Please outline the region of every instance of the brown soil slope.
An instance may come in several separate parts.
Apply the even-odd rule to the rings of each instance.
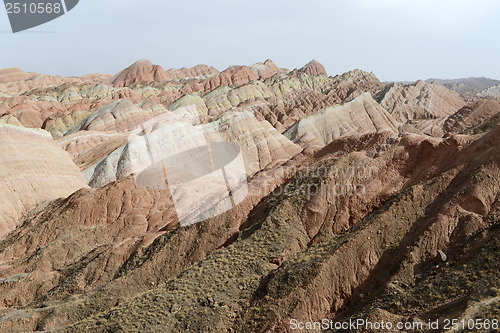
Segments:
[[[65,297],[65,289],[79,284],[74,279],[94,257],[85,256],[85,262],[72,267],[68,285],[64,284],[28,306],[10,314],[4,323],[15,329],[21,322],[37,329],[51,329],[79,319],[83,320],[64,329],[69,332],[148,331],[236,332],[289,331],[289,319],[294,318],[304,321],[339,318],[354,313],[375,318],[414,316],[418,319],[434,318],[443,313],[467,317],[477,304],[496,304],[494,292],[499,286],[496,278],[497,266],[494,260],[480,270],[464,270],[463,265],[479,265],[487,258],[494,259],[498,230],[498,194],[500,190],[499,146],[500,127],[481,137],[453,136],[447,139],[434,139],[412,134],[400,136],[385,132],[337,141],[326,147],[289,181],[253,208],[238,218],[230,213],[194,226],[168,232],[132,256],[112,277],[113,283],[95,284],[102,289],[75,297]],[[128,279],[159,268],[158,259],[167,254],[170,268],[150,281],[149,291],[121,303],[119,294],[130,294]],[[458,278],[465,286],[451,290],[442,289]],[[367,301],[366,297],[378,300],[391,296],[395,303]],[[450,312],[426,311],[433,307],[448,307]],[[228,224],[232,225],[233,237],[223,236]],[[424,288],[431,280],[436,282],[435,291]],[[221,240],[216,248],[207,245],[215,238]],[[396,298],[390,288],[407,293]],[[193,266],[182,264],[187,254]],[[172,244],[184,245],[173,253]],[[445,263],[439,253],[447,254]],[[62,296],[65,302],[53,302]],[[418,293],[407,296],[414,288]],[[177,269],[170,266],[177,261]],[[177,240],[181,233],[184,241]],[[88,316],[103,310],[101,314]]]
[[[498,271],[500,192],[499,103],[478,97],[467,106],[461,97],[437,84],[389,85],[380,82],[372,73],[355,70],[331,78],[317,61],[289,72],[269,60],[250,66],[232,66],[221,72],[207,66],[167,70],[142,60],[114,76],[95,74],[70,79],[9,69],[0,72],[0,116],[2,143],[2,200],[0,247],[0,332],[52,331],[57,332],[293,332],[290,321],[315,322],[325,319],[337,322],[361,318],[378,321],[427,323],[431,320],[484,318],[499,319]],[[240,147],[248,183],[248,195],[233,209],[200,223],[181,228],[170,191],[147,189],[135,183],[128,141],[132,130],[155,118],[150,137],[158,136],[166,150],[184,143],[171,131],[179,124],[157,119],[188,119],[183,128],[204,129],[203,138],[231,142]],[[183,203],[198,202],[217,208],[221,201],[209,180],[197,188],[181,191]],[[186,110],[193,110],[196,119],[190,119]],[[11,164],[16,157],[23,163]],[[360,327],[357,332],[371,331]]]

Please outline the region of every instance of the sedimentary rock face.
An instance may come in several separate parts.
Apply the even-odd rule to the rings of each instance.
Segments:
[[[1,185],[0,208],[1,221],[0,226],[0,237],[12,230],[22,222],[21,218],[39,204],[70,195],[74,192],[87,186],[79,169],[74,163],[70,155],[56,144],[48,132],[0,123],[0,181]]]
[[[314,60],[297,70],[281,69],[271,59],[251,65],[231,66],[221,71],[205,65],[169,70],[142,59],[115,75],[93,74],[72,78],[26,73],[19,69],[0,69],[0,332],[54,330],[66,332],[132,331],[290,332],[290,320],[369,318],[374,321],[386,320],[405,321],[410,313],[416,321],[434,316],[463,318],[496,314],[498,281],[500,162],[500,104],[493,99],[457,94],[436,83],[390,84],[380,82],[374,74],[356,69],[330,78],[322,64]]]

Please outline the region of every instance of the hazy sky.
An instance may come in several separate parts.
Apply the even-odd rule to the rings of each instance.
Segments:
[[[165,68],[190,67],[200,63],[212,65],[219,69],[238,64],[250,64],[270,58],[280,66],[292,69],[301,66],[314,58],[323,63],[331,76],[356,68],[374,72],[381,80],[414,80],[420,78],[453,78],[475,76],[485,76],[500,79],[500,0],[309,0],[305,1],[257,0],[248,1],[230,0],[80,0],[80,4],[67,14],[53,21],[25,32],[12,35],[5,10],[0,9],[0,67],[19,67],[24,70],[47,74],[74,76],[95,72],[114,74],[139,59],[147,58]]]

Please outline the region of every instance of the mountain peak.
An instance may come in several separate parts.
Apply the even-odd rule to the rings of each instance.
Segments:
[[[312,76],[324,74],[324,75],[328,75],[325,68],[324,67],[320,62],[314,59],[307,63],[306,65],[299,69],[299,71]]]
[[[120,72],[110,79],[111,85],[118,87],[124,87],[134,83],[144,82],[148,82],[162,81],[166,78],[166,74],[162,67],[158,65],[154,65],[150,60],[146,59],[140,59],[125,69]]]
[[[138,60],[131,65],[132,66],[154,66],[152,62],[148,59],[144,58],[139,60]]]
[[[272,60],[268,59],[263,62],[264,63],[260,62],[255,64],[251,66],[251,68],[259,78],[264,79],[272,76],[277,73],[281,72],[281,70]]]

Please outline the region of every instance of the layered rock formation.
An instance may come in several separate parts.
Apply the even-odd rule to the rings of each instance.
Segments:
[[[491,97],[500,98],[500,84],[488,88],[484,90],[477,94],[480,97]]]
[[[264,203],[269,209],[266,214],[256,216],[253,221],[254,227],[245,231],[229,246],[220,250],[165,284],[99,315],[72,325],[66,331],[104,330],[112,327],[124,330],[151,328],[177,330],[187,329],[195,331],[202,328],[212,331],[224,330],[228,326],[237,331],[292,331],[288,320],[293,317],[301,321],[314,321],[318,318],[339,319],[352,302],[366,303],[367,312],[358,313],[357,318],[370,314],[374,320],[382,320],[395,307],[400,311],[395,318],[404,318],[406,311],[413,311],[415,321],[428,322],[428,318],[444,318],[456,312],[443,311],[443,304],[460,299],[461,305],[476,300],[489,315],[494,315],[495,296],[479,286],[496,286],[494,270],[499,265],[493,258],[498,241],[498,225],[492,225],[491,217],[498,213],[493,202],[500,188],[497,182],[492,188],[488,179],[476,184],[464,175],[498,174],[498,167],[489,163],[490,155],[499,156],[492,140],[497,140],[498,131],[476,142],[458,137],[446,141],[430,140],[416,136],[407,136],[397,141],[399,145],[380,152],[378,157],[365,163],[362,155],[350,152],[332,166],[338,166],[347,161],[361,163],[365,167],[376,167],[379,172],[368,175],[361,181],[367,185],[363,196],[348,196],[336,202],[329,200],[330,191],[317,193],[311,197],[285,194]],[[358,140],[358,146],[348,143],[355,152],[378,150],[393,139],[378,135]],[[374,204],[378,198],[398,192],[403,191],[379,209]],[[475,277],[468,274],[467,265],[483,270],[481,276]],[[320,154],[347,153],[335,145]],[[452,291],[446,291],[447,281],[454,280],[461,285]],[[435,267],[438,260],[451,262],[448,268]],[[411,284],[415,297],[400,288]],[[468,251],[455,251],[454,246],[463,247],[463,241],[468,245]],[[429,280],[437,283],[430,292],[426,286]],[[329,181],[316,185],[328,190]],[[380,284],[387,287],[387,292],[379,294]],[[425,271],[433,271],[432,275],[418,276]],[[446,259],[440,259],[439,253],[447,253]],[[480,152],[472,161],[467,157]],[[421,159],[424,151],[430,159]],[[396,158],[400,163],[386,163]],[[362,213],[364,208],[374,213]],[[338,233],[347,228],[350,232]],[[453,196],[457,201],[449,202]]]
[[[126,144],[128,139],[127,135],[122,134],[115,132],[86,131],[73,134],[60,139],[56,142],[65,150],[71,154],[76,165],[83,171],[105,158],[114,151]]]
[[[405,122],[408,120],[429,119],[434,119],[448,116],[456,112],[466,104],[465,102],[458,94],[454,93],[440,85],[419,80],[413,84],[407,85],[393,84],[382,91],[374,97],[380,104],[384,108],[392,114],[398,121]]]
[[[5,83],[19,81],[23,81],[28,79],[36,75],[35,73],[27,73],[18,68],[3,68],[5,69],[0,69],[0,83]]]
[[[58,327],[63,313],[67,324],[100,310],[105,312],[74,324],[64,331],[83,331],[159,329],[196,331],[205,328],[216,331],[229,327],[237,331],[289,331],[289,318],[306,321],[318,318],[343,319],[353,301],[366,305],[366,311],[379,320],[396,305],[398,318],[408,311],[416,313],[415,321],[458,314],[441,310],[442,306],[459,298],[464,307],[471,298],[487,306],[495,299],[480,287],[494,284],[496,261],[492,259],[498,234],[494,218],[499,211],[495,200],[500,190],[498,179],[498,166],[489,162],[499,156],[495,143],[500,133],[497,129],[479,140],[459,136],[446,139],[432,139],[419,135],[406,135],[399,138],[387,132],[340,140],[319,151],[314,160],[301,158],[263,174],[257,185],[287,174],[286,168],[310,163],[311,169],[296,174],[286,191],[279,191],[259,204],[247,202],[237,210],[199,225],[156,234],[157,240],[151,243],[151,237],[121,242],[119,248],[103,245],[125,226],[142,225],[153,234],[170,220],[167,201],[139,191],[128,179],[94,192],[82,192],[63,202],[53,204],[44,216],[40,215],[23,227],[23,233],[32,234],[38,231],[33,227],[43,220],[58,220],[68,231],[58,230],[65,235],[73,227],[59,217],[68,204],[83,216],[82,224],[88,226],[97,224],[101,232],[84,232],[81,237],[99,237],[95,242],[102,245],[88,264],[54,276],[39,292],[19,301],[53,304],[79,286],[85,295],[59,302],[49,309],[15,315],[28,327]],[[151,218],[148,225],[130,220],[149,211],[152,203],[165,214],[158,225]],[[17,288],[29,288],[47,268],[37,267],[37,275],[15,277]],[[100,207],[108,207],[107,222],[91,222]],[[454,275],[462,286],[453,291],[443,289]],[[464,266],[483,267],[481,276],[470,276]],[[27,255],[36,249],[20,241],[18,251]],[[440,253],[446,253],[448,265],[435,268]],[[43,257],[56,256],[59,248],[53,247],[41,253]],[[434,288],[440,297],[425,287],[429,280],[438,282]],[[130,196],[144,199],[132,206],[126,206]],[[226,244],[208,257],[204,253],[222,243]],[[127,300],[127,296],[145,290],[151,291]],[[58,260],[59,265],[73,267],[71,261]],[[26,263],[11,261],[22,272]],[[412,286],[412,297],[399,286]],[[82,255],[92,248],[80,248],[75,253]],[[114,258],[111,265],[101,263],[106,257]],[[2,294],[11,301],[12,288]],[[337,172],[353,166],[356,172]],[[337,187],[341,176],[346,188]],[[140,229],[125,228],[142,236]],[[65,247],[75,242],[65,237]],[[178,251],[180,243],[190,252]],[[111,202],[87,209],[104,200]],[[13,254],[2,253],[3,260]],[[43,290],[50,291],[45,297]]]
[[[316,60],[313,60],[307,64],[303,67],[299,69],[299,71],[309,75],[313,75],[313,76],[322,74],[324,75],[328,75],[324,67],[321,63]]]
[[[41,331],[68,332],[291,332],[290,319],[302,321],[366,319],[421,322],[447,318],[498,318],[498,264],[500,169],[500,103],[477,96],[466,100],[442,86],[421,81],[408,85],[381,83],[373,73],[356,70],[330,77],[317,60],[293,71],[278,68],[271,60],[247,66],[232,66],[221,72],[207,65],[168,70],[143,59],[114,76],[93,74],[74,79],[8,69],[0,71],[0,190],[0,332]],[[222,144],[235,149],[218,151]],[[240,162],[236,171],[227,165]]]
[[[68,154],[54,143],[49,133],[42,130],[33,130],[6,124],[0,124],[0,181],[1,185],[0,206],[0,238],[20,224],[20,218],[40,203],[67,196],[79,189],[87,187],[79,170],[73,162]]]
[[[237,144],[241,149],[245,163],[247,174],[251,175],[271,164],[280,161],[285,161],[299,153],[301,149],[284,136],[278,132],[265,120],[260,121],[255,118],[254,114],[248,111],[228,111],[209,124],[199,125],[194,126],[176,121],[171,121],[171,117],[153,119],[152,127],[156,130],[145,138],[152,145],[159,144],[169,150],[171,155],[177,152],[190,148],[191,141],[194,143],[199,141],[198,135],[206,136],[207,142],[231,142]],[[83,170],[86,179],[92,187],[101,187],[110,182],[128,175],[132,173],[134,169],[132,164],[130,146],[127,142],[116,148],[110,154],[92,164],[88,163]],[[182,131],[178,132],[181,125]],[[127,138],[132,141],[132,136]],[[79,136],[74,138],[80,140]],[[99,145],[99,150],[103,147]]]
[[[473,103],[461,109],[457,112],[447,118],[443,125],[443,131],[450,133],[459,133],[480,124],[499,113],[500,113],[500,103],[494,100],[482,100]]]
[[[347,136],[355,136],[375,132],[390,131],[397,132],[400,124],[385,110],[378,104],[374,101],[369,93],[365,93],[350,102],[340,106],[334,106],[323,109],[313,115],[299,121],[284,134],[291,139],[296,139],[309,132],[324,144],[328,144],[337,139]]]
[[[147,83],[171,81],[186,79],[203,79],[215,75],[219,73],[217,69],[204,65],[199,65],[192,68],[172,69],[165,71],[161,66],[152,64],[150,60],[144,59],[138,61],[109,79],[109,82],[116,87],[122,87],[129,86],[135,83]]]
[[[195,91],[209,91],[221,86],[241,85],[257,79],[260,77],[251,68],[247,66],[231,66],[226,69],[219,74],[205,80],[200,81],[196,81],[186,87],[184,91],[188,93]]]
[[[110,104],[95,112],[85,119],[85,120],[82,124],[80,129],[84,130],[103,131],[109,131],[111,130],[119,132],[123,132],[130,131],[136,128],[138,124],[145,122],[151,119],[153,115],[149,112],[140,108],[127,100],[119,100]]]
[[[113,86],[120,87],[128,86],[134,83],[139,83],[143,82],[147,83],[158,82],[162,82],[167,80],[167,76],[165,72],[161,66],[157,65],[153,65],[149,60],[145,59],[141,59],[117,74],[113,77],[109,81]]]
[[[268,59],[263,63],[257,63],[252,66],[251,65],[252,72],[253,71],[257,74],[260,79],[265,79],[271,77],[276,74],[282,72],[283,72],[272,60]]]
[[[166,71],[166,75],[169,81],[181,80],[198,79],[205,79],[218,74],[220,72],[215,68],[210,66],[202,65],[198,65],[192,68],[170,69]]]
[[[429,79],[425,81],[430,82],[434,82],[440,84],[464,97],[470,97],[480,93],[488,89],[489,88],[500,84],[500,81],[483,77],[472,77],[470,78],[454,79],[450,80],[434,79]]]

